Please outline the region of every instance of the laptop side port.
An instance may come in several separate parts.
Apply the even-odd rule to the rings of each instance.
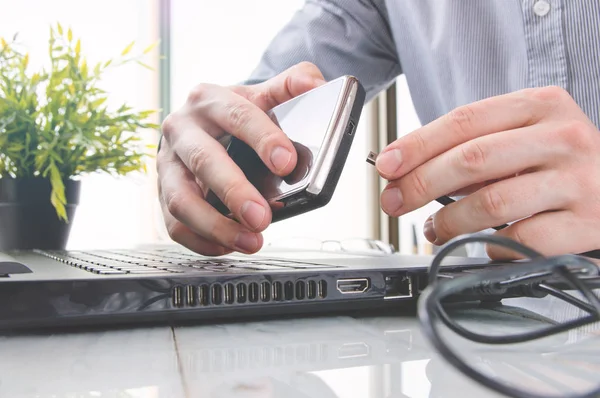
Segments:
[[[338,291],[343,294],[358,294],[365,293],[369,288],[370,284],[368,278],[357,278],[353,279],[338,279],[336,285]]]
[[[347,343],[342,345],[338,350],[338,359],[347,359],[364,357],[369,356],[370,352],[370,347],[366,343],[360,342],[355,343]]]
[[[413,293],[412,278],[406,275],[400,275],[396,276],[385,276],[385,292],[384,299],[389,300],[393,299],[397,299],[408,298],[413,297]]]

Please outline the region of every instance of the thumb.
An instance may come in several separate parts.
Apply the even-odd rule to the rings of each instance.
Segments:
[[[236,93],[244,97],[264,111],[269,110],[280,104],[326,83],[326,82],[321,72],[316,65],[308,62],[302,62],[291,67],[283,72],[268,80],[258,84],[247,86],[237,86],[232,88]]]

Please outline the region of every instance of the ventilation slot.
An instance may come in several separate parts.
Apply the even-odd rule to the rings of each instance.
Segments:
[[[315,299],[317,295],[317,284],[315,281],[311,280],[307,282],[307,298],[310,299]]]
[[[261,303],[323,299],[327,297],[327,284],[325,280],[299,280],[295,281],[285,281],[240,283],[210,284],[175,286],[172,291],[172,305],[177,308],[216,305],[229,305],[251,303]]]
[[[295,290],[296,288],[295,294],[296,292],[296,299],[299,300],[304,300],[305,296],[305,282],[303,281],[298,281],[297,280]]]
[[[271,285],[267,282],[262,282],[260,288],[260,298],[262,302],[267,302],[271,301]]]
[[[183,287],[181,286],[177,286],[173,288],[172,297],[172,302],[173,306],[177,307],[181,307],[183,306],[183,302],[182,298],[183,294]]]
[[[247,299],[247,285],[243,283],[239,283],[236,290],[237,292],[237,302],[240,303],[245,303]]]
[[[250,283],[249,285],[249,289],[248,298],[249,302],[254,303],[258,302],[259,298],[259,285],[256,283]]]
[[[197,297],[196,292],[196,288],[192,285],[187,285],[186,288],[186,305],[189,306],[196,306],[196,299]]]
[[[281,301],[283,298],[283,286],[281,282],[274,282],[273,285],[272,295],[274,301]]]
[[[294,297],[294,284],[290,281],[289,281],[284,284],[284,297],[286,301],[289,301],[293,299]]]
[[[233,284],[229,283],[225,285],[224,292],[224,300],[225,304],[233,304],[235,299],[234,292],[235,288]]]
[[[209,304],[209,286],[205,284],[198,287],[198,301],[199,305],[205,306]]]
[[[327,297],[327,284],[325,280],[320,280],[318,283],[318,294],[317,292],[318,297],[322,299]]]
[[[212,304],[218,305],[222,303],[223,296],[222,287],[220,284],[213,284],[211,287],[211,300]]]

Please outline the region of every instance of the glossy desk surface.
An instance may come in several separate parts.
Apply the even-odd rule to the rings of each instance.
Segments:
[[[343,398],[366,397],[493,397],[498,396],[465,377],[441,359],[421,334],[418,320],[414,314],[384,314],[379,316],[361,317],[339,316],[201,326],[159,327],[112,330],[74,331],[67,334],[43,334],[0,337],[0,397],[242,397],[246,398],[289,397]],[[467,358],[498,377],[556,396],[574,390],[586,389],[600,381],[600,346],[597,325],[586,329],[523,345],[497,347],[478,345],[456,338],[449,338]],[[525,309],[535,309],[537,313],[560,321],[575,314],[570,308],[551,299],[511,301],[497,309],[465,308],[454,313],[476,330],[494,333],[512,333],[546,325],[548,320],[536,316]]]

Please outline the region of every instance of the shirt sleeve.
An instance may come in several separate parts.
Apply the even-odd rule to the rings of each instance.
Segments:
[[[402,72],[391,32],[384,0],[307,0],[303,6],[280,31],[270,43],[257,66],[245,83],[252,84],[266,80],[302,61],[308,61],[318,66],[327,81],[343,75],[352,75],[358,78],[366,90],[367,101],[384,89]]]

